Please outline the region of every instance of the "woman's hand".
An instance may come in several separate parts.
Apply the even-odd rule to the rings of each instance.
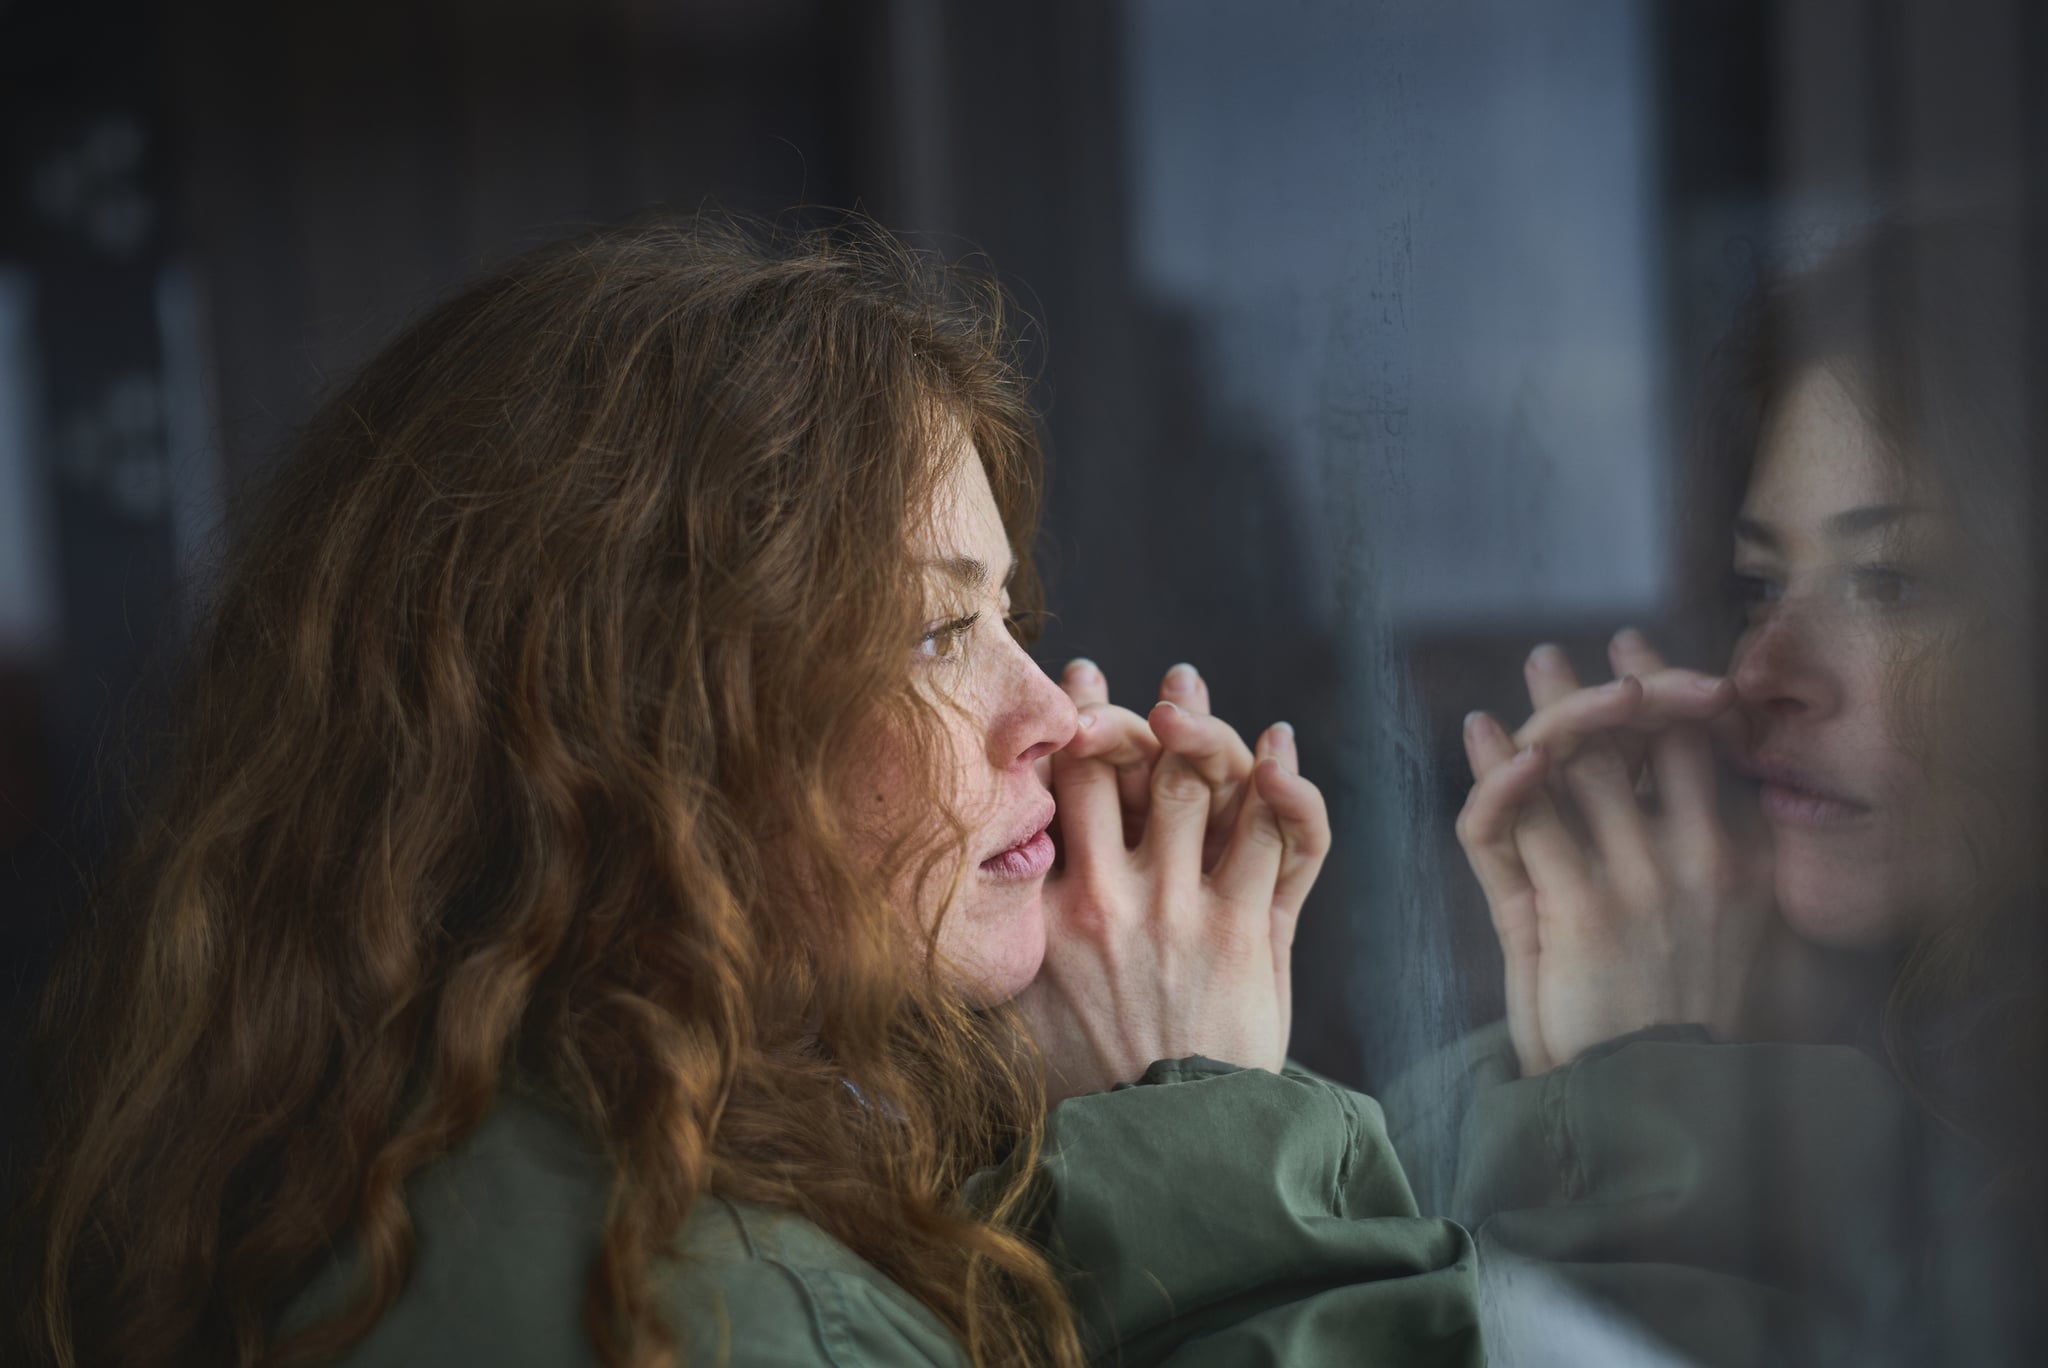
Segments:
[[[1483,712],[1466,720],[1465,745],[1476,781],[1458,821],[1458,837],[1484,891],[1503,950],[1511,1034],[1525,1075],[1544,1072],[1606,1039],[1659,1023],[1701,1023],[1722,1036],[1734,1032],[1773,898],[1767,847],[1754,833],[1732,834],[1721,812],[1708,726],[1734,706],[1734,690],[1727,680],[1669,668],[1638,633],[1624,630],[1609,647],[1617,681],[1583,689],[1557,647],[1538,647],[1525,668],[1535,715],[1513,738]]]
[[[1193,666],[1182,663],[1169,669],[1162,680],[1159,699],[1145,716],[1110,704],[1106,676],[1093,662],[1080,658],[1068,663],[1059,681],[1076,706],[1082,727],[1067,749],[1068,759],[1097,759],[1116,771],[1126,845],[1135,846],[1141,837],[1150,803],[1151,774],[1162,752],[1184,756],[1210,786],[1212,801],[1205,831],[1203,869],[1212,871],[1230,839],[1256,759],[1234,729],[1211,716],[1209,687]],[[1045,779],[1050,786],[1051,760],[1047,758]]]
[[[1110,706],[1101,673],[1089,666],[1066,680],[1087,722],[1069,747],[1053,756],[1052,785],[1060,806],[1061,863],[1047,879],[1048,946],[1043,968],[1017,1004],[1047,1063],[1049,1101],[1134,1080],[1155,1060],[1199,1054],[1250,1067],[1280,1068],[1291,1022],[1289,955],[1299,910],[1328,850],[1328,822],[1321,794],[1300,775],[1291,729],[1279,723],[1260,736],[1256,756],[1228,726],[1208,716],[1206,692],[1184,677],[1168,679],[1189,703],[1155,707],[1149,720]],[[1208,860],[1213,815],[1221,834]]]

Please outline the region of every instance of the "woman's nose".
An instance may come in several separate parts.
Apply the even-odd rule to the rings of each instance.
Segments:
[[[1000,770],[1018,764],[1028,765],[1053,753],[1069,743],[1078,728],[1078,713],[1070,697],[1030,657],[1021,646],[1013,642],[1009,646],[1014,655],[1010,680],[990,733],[991,759]]]
[[[1743,634],[1736,647],[1730,674],[1743,704],[1770,717],[1826,715],[1839,704],[1839,691],[1823,634],[1802,610],[1783,604]]]

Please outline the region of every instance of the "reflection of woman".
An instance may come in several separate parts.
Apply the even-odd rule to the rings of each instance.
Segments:
[[[1473,1065],[1499,1082],[1472,1099],[1456,1209],[1508,1266],[1524,1255],[1708,1360],[2017,1361],[2042,1348],[2030,1309],[2038,1294],[2043,1072],[2036,583],[2028,335],[2012,308],[2022,239],[1984,225],[1885,229],[1769,298],[1740,346],[1709,472],[1738,502],[1728,519],[1742,620],[1725,679],[1670,668],[1638,633],[1622,632],[1609,649],[1618,682],[1586,689],[1555,647],[1538,647],[1526,669],[1535,715],[1513,736],[1480,714],[1466,728],[1475,781],[1458,833],[1485,890],[1506,957],[1511,1059]],[[1715,751],[1745,782],[1720,781]]]
[[[178,749],[121,877],[105,893],[46,1009],[45,1160],[24,1221],[26,1363],[657,1363],[1067,1363],[1110,1349],[1131,1363],[1387,1352],[1418,1363],[1473,1361],[1469,1245],[1455,1225],[1419,1219],[1370,1101],[1292,1071],[1281,1077],[1292,921],[1320,863],[1328,826],[1283,727],[1246,749],[1182,672],[1148,720],[1109,706],[1099,671],[1046,679],[1013,634],[1033,605],[1034,429],[988,293],[858,228],[764,247],[726,230],[608,232],[518,261],[426,316],[322,410],[244,537],[196,656]]]

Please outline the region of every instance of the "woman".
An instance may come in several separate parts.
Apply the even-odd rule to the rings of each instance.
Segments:
[[[2016,221],[1886,226],[1770,296],[1738,337],[1696,504],[1718,523],[1741,614],[1724,677],[1672,668],[1634,631],[1611,642],[1615,683],[1584,688],[1557,647],[1537,647],[1525,671],[1535,715],[1512,736],[1485,714],[1469,719],[1465,739],[1475,778],[1458,834],[1491,908],[1506,962],[1507,1030],[1469,1052],[1475,1077],[1454,1208],[1507,1267],[1519,1258],[1701,1361],[2028,1362],[2040,1355],[2044,1005],[2038,634],[2038,422],[2023,283],[2043,244]]]
[[[993,288],[943,271],[862,227],[773,242],[707,226],[608,231],[518,260],[424,316],[323,407],[246,526],[194,660],[178,743],[129,853],[45,1002],[45,1157],[20,1229],[26,1363],[1063,1363],[1108,1353],[1135,1362],[1315,1361],[1362,1347],[1404,1362],[1474,1362],[1468,1245],[1456,1226],[1419,1219],[1369,1100],[1282,1068],[1291,928],[1327,846],[1327,821],[1283,727],[1245,748],[1183,672],[1148,720],[1109,706],[1100,672],[1074,668],[1063,691],[1022,650],[1038,599],[1030,564],[1040,454]]]

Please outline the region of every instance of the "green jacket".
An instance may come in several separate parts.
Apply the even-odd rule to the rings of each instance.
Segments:
[[[1283,1076],[1192,1059],[1155,1064],[1139,1083],[1061,1102],[1048,1119],[1042,1214],[1034,1235],[1065,1270],[1091,1358],[1123,1365],[1479,1365],[1472,1244],[1456,1224],[1420,1217],[1373,1100],[1294,1069]],[[603,1163],[562,1116],[509,1091],[479,1133],[408,1186],[419,1239],[413,1272],[397,1303],[343,1361],[350,1368],[449,1363],[560,1368],[597,1362],[580,1325],[585,1270],[597,1246],[607,1182]],[[665,1304],[685,1344],[686,1363],[841,1368],[964,1364],[962,1348],[923,1306],[818,1227],[787,1213],[707,1197],[699,1202],[679,1241],[686,1258],[663,1266]],[[352,1260],[343,1254],[286,1311],[286,1329],[336,1305],[351,1287]]]
[[[1851,1046],[1715,1043],[1697,1026],[1656,1027],[1611,1041],[1540,1077],[1521,1078],[1504,1022],[1422,1062],[1387,1091],[1398,1147],[1425,1203],[1471,1228],[1481,1257],[1482,1325],[1498,1362],[1753,1364],[2029,1364],[2043,1362],[2042,1266],[2011,1220],[1984,1196],[1987,1172],[1975,1151],[1916,1105],[1885,1066]]]

